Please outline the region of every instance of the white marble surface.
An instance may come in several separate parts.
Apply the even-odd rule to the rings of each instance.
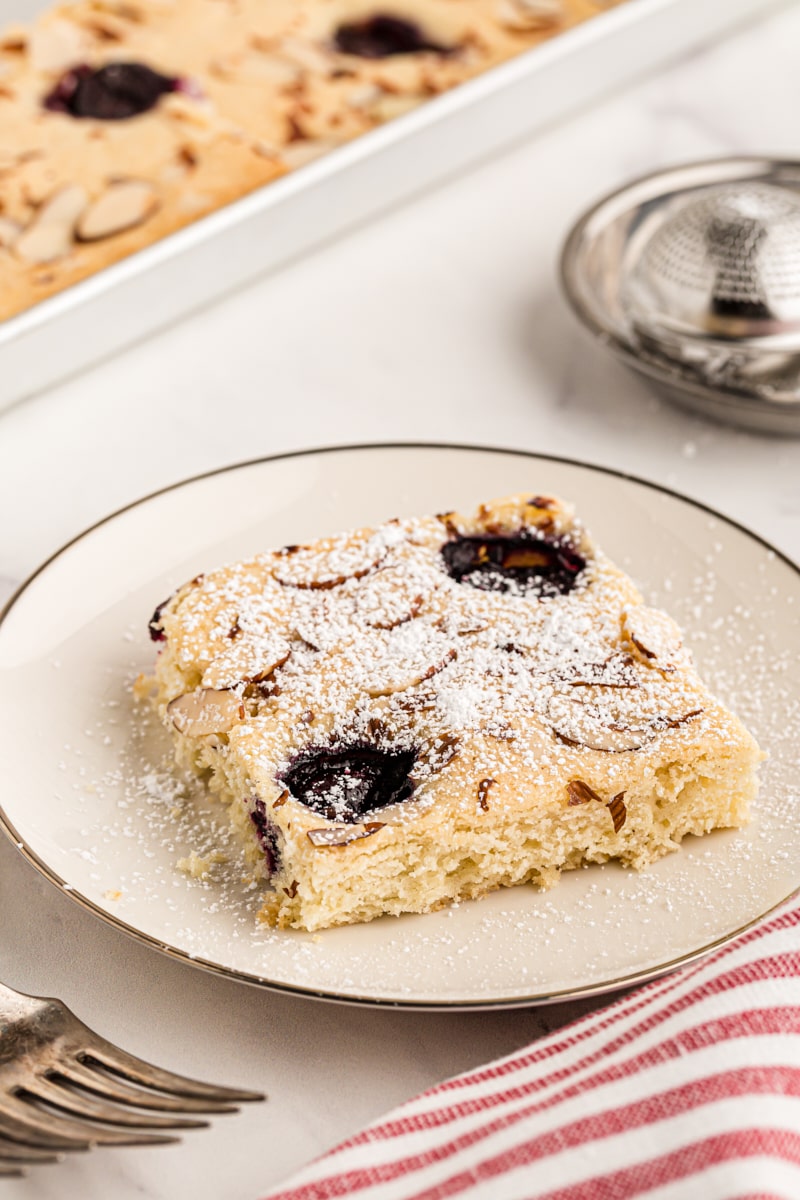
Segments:
[[[770,440],[715,426],[668,407],[585,340],[558,295],[554,268],[563,236],[577,213],[599,194],[639,172],[692,157],[741,152],[797,154],[799,6],[795,4],[613,97],[446,186],[92,371],[0,415],[0,588],[5,595],[60,544],[117,506],[188,475],[241,459],[314,445],[392,439],[484,442],[555,453],[618,467],[677,488],[746,523],[792,556],[800,555],[800,441]],[[168,961],[100,923],[58,894],[4,842],[0,846],[0,978],[27,991],[59,994],[100,1032],[173,1069],[268,1091],[270,1100],[188,1136],[180,1146],[151,1150],[102,1150],[31,1174],[27,1181],[0,1182],[9,1200],[35,1197],[251,1199],[373,1116],[440,1078],[520,1046],[573,1014],[575,1007],[488,1014],[418,1014],[348,1008],[257,991]]]

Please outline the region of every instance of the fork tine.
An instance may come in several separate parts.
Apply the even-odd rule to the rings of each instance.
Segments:
[[[153,1066],[103,1039],[76,1017],[63,1002],[54,998],[26,996],[0,983],[0,1029],[3,1035],[3,1053],[0,1059],[0,1178],[24,1176],[27,1165],[58,1161],[64,1151],[89,1150],[93,1145],[142,1146],[174,1143],[180,1139],[168,1131],[201,1128],[209,1123],[197,1114],[235,1112],[237,1103],[265,1099],[259,1092],[212,1085]]]
[[[90,1149],[91,1142],[84,1128],[79,1135],[66,1136],[63,1134],[57,1134],[40,1122],[35,1129],[26,1121],[16,1119],[0,1108],[0,1135],[27,1147],[59,1152]]]
[[[50,1135],[72,1137],[80,1144],[131,1145],[157,1144],[175,1141],[174,1137],[153,1133],[140,1132],[134,1129],[107,1129],[93,1122],[43,1110],[20,1095],[7,1094],[0,1099],[0,1114],[10,1118],[31,1133],[46,1137]]]
[[[8,1164],[15,1162],[22,1164],[51,1163],[58,1161],[59,1155],[47,1150],[24,1145],[6,1138],[0,1135],[0,1164]]]
[[[126,1083],[122,1076],[110,1073],[105,1069],[92,1069],[78,1060],[58,1062],[57,1070],[48,1073],[50,1078],[59,1081],[63,1078],[71,1083],[116,1103],[132,1105],[163,1112],[218,1114],[238,1112],[235,1106],[210,1100],[184,1096],[180,1097],[150,1090],[143,1090],[140,1086]]]
[[[25,1095],[52,1106],[69,1116],[133,1128],[150,1129],[180,1128],[185,1129],[207,1127],[208,1121],[186,1118],[176,1115],[156,1115],[144,1112],[137,1112],[130,1108],[125,1109],[116,1104],[93,1097],[69,1087],[62,1086],[57,1082],[39,1074],[25,1089]],[[146,1098],[140,1102],[146,1108]]]
[[[241,1089],[234,1089],[208,1084],[161,1069],[124,1051],[97,1035],[93,1035],[91,1042],[83,1053],[78,1056],[79,1060],[87,1065],[94,1061],[112,1073],[147,1088],[154,1088],[169,1094],[232,1104],[265,1099],[263,1094]]]

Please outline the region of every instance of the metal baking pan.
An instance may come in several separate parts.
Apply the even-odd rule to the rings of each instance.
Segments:
[[[488,154],[574,110],[606,90],[653,69],[681,51],[709,39],[746,18],[778,6],[781,0],[631,0],[567,31],[348,144],[0,324],[0,407],[9,405],[158,330],[212,300],[464,168]],[[46,6],[36,0],[15,0],[2,18],[30,15]]]

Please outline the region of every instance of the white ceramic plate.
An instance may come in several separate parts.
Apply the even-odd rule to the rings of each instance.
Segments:
[[[523,453],[467,447],[397,445],[347,448],[265,459],[187,481],[113,515],[72,542],[35,574],[11,602],[0,625],[0,725],[6,737],[1,824],[38,870],[103,919],[173,956],[249,982],[339,1000],[432,1008],[503,1007],[592,994],[651,977],[708,951],[764,915],[800,887],[800,819],[796,758],[800,732],[798,568],[747,531],[675,494],[598,468]],[[225,818],[212,804],[176,794],[164,732],[132,702],[130,682],[154,660],[145,625],[156,604],[187,579],[214,565],[270,547],[400,515],[470,508],[483,499],[519,490],[551,491],[574,500],[608,553],[635,576],[650,601],[666,605],[683,625],[702,671],[725,701],[733,705],[769,752],[754,822],[745,830],[686,840],[681,850],[640,875],[609,865],[570,873],[547,895],[522,886],[430,915],[392,918],[316,934],[268,930],[253,919],[259,898],[243,885],[237,863],[219,864],[212,879],[191,880],[175,863],[227,836]]]

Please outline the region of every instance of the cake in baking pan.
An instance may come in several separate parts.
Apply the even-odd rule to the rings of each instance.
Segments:
[[[66,8],[63,15],[43,20],[30,31],[9,32],[0,42],[0,319],[7,318],[208,213],[284,172],[278,161],[265,155],[208,101],[197,81],[185,73],[179,46],[159,45],[145,61],[131,61],[123,22],[104,10],[110,5],[88,4]],[[110,34],[119,25],[119,38]]]
[[[13,26],[0,33],[0,320],[5,319],[193,221],[610,6],[606,0],[397,0],[387,5],[350,0],[77,0],[53,7],[30,26]]]
[[[225,802],[254,872],[266,885],[262,916],[271,925],[311,930],[409,912],[420,913],[525,882],[549,888],[566,869],[613,859],[641,869],[677,847],[683,836],[746,823],[761,752],[743,725],[703,685],[673,620],[645,604],[631,579],[608,560],[567,504],[551,496],[525,493],[482,505],[473,517],[454,512],[404,520],[276,549],[196,577],[155,610],[149,629],[160,649],[155,670],[158,708],[173,737],[178,763],[201,774]]]

